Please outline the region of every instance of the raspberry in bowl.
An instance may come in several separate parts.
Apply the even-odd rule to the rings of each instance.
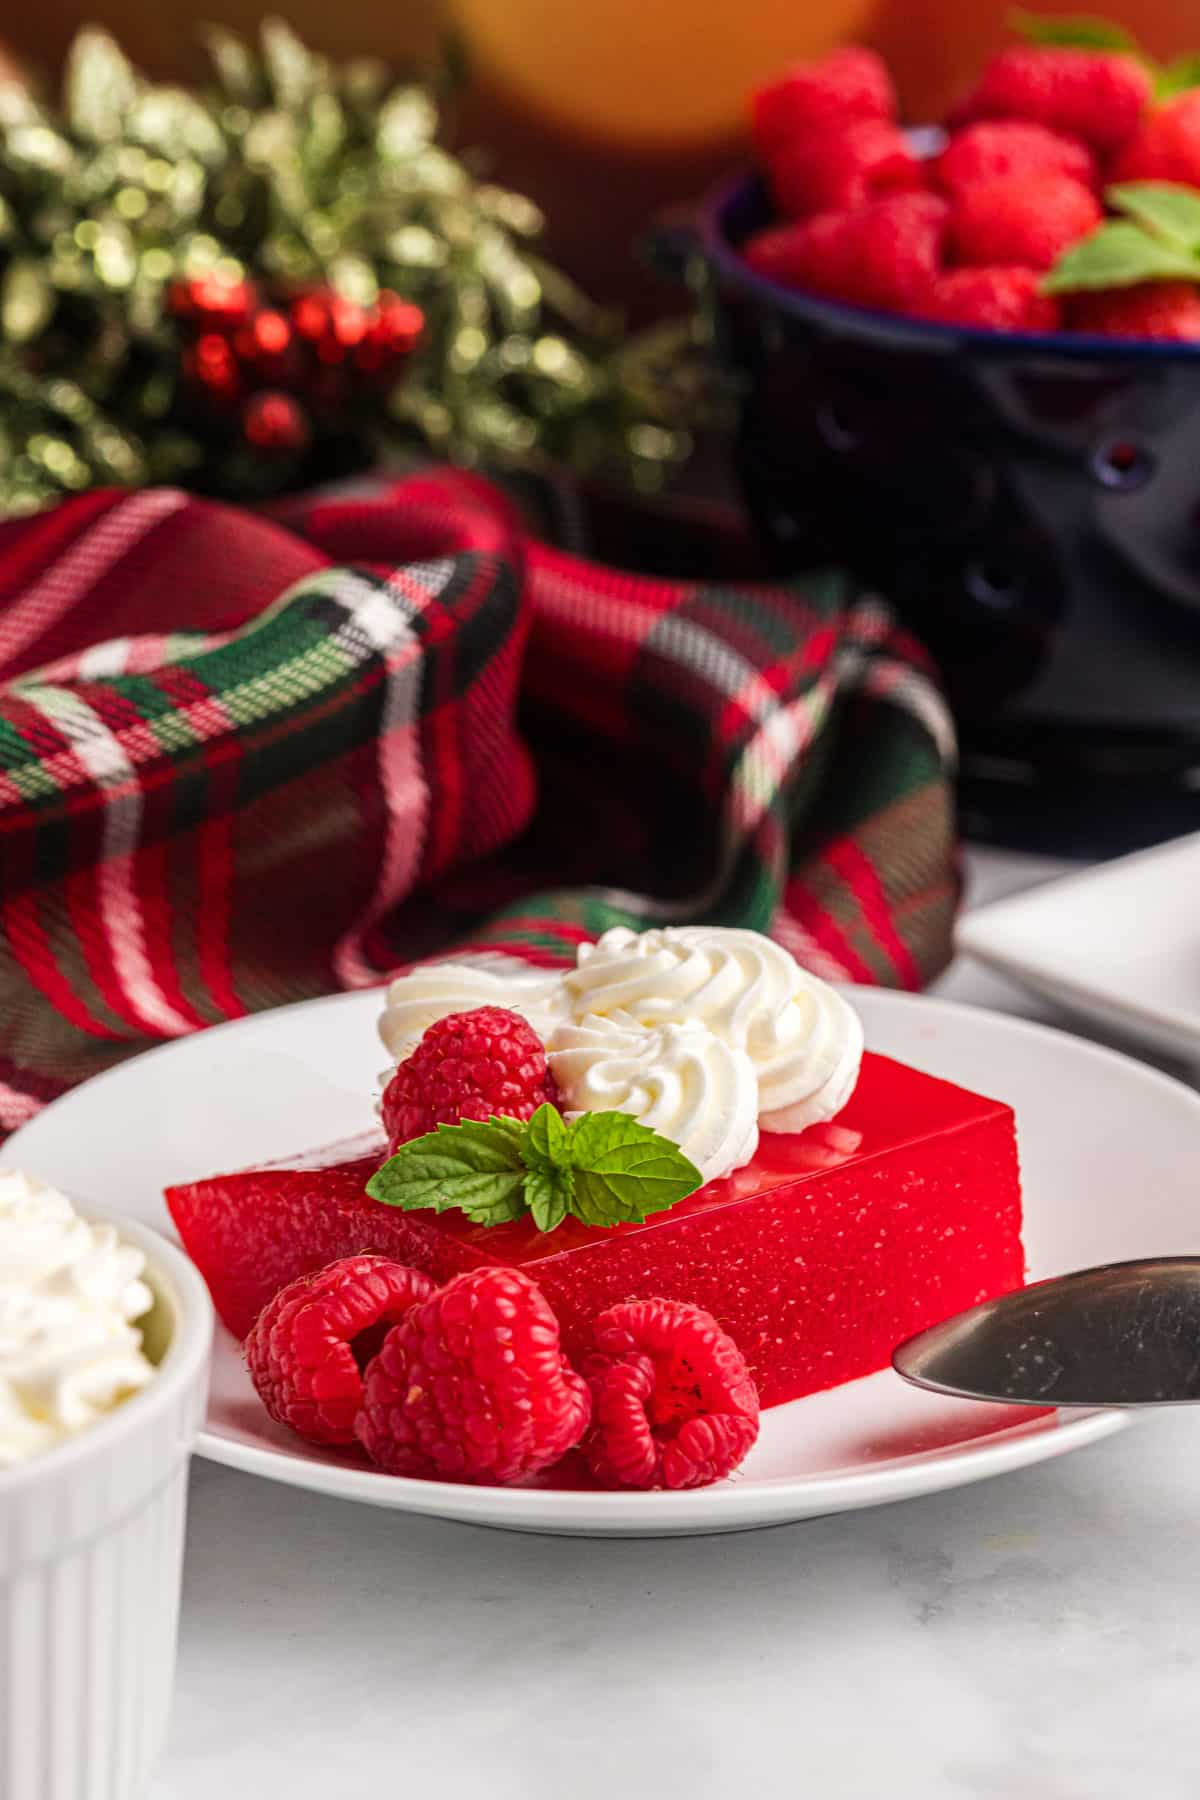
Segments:
[[[863,180],[813,210],[795,168],[810,156],[826,175],[840,137],[849,169],[861,168],[863,118],[899,132],[886,69],[863,50],[772,82],[754,105],[758,171],[726,183],[701,206],[697,231],[714,298],[719,352],[738,384],[735,465],[761,544],[784,575],[837,563],[893,601],[936,658],[962,728],[964,791],[976,836],[1099,854],[1200,826],[1200,800],[1191,775],[1200,752],[1194,697],[1200,674],[1200,580],[1194,542],[1200,403],[1200,92],[1154,98],[1144,68],[1123,52],[1025,45],[996,57],[947,123],[903,132],[921,176],[898,181],[895,160],[868,164]]]

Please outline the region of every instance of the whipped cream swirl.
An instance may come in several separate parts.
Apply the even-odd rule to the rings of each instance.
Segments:
[[[835,989],[802,969],[784,947],[754,930],[691,925],[638,932],[619,926],[579,949],[576,969],[550,973],[498,958],[490,965],[448,962],[423,966],[391,983],[379,1032],[397,1062],[408,1056],[428,1026],[452,1013],[491,1004],[522,1014],[547,1047],[550,1064],[570,1111],[624,1110],[680,1145],[708,1181],[744,1165],[755,1153],[759,1131],[798,1133],[841,1112],[857,1081],[863,1050],[862,1027],[855,1011]]]
[[[152,1379],[155,1370],[142,1351],[142,1335],[134,1323],[150,1309],[154,1296],[141,1278],[146,1261],[140,1251],[121,1242],[114,1227],[82,1220],[65,1195],[18,1171],[0,1171],[0,1469],[27,1459],[94,1422]]]
[[[856,1084],[863,1048],[862,1027],[855,1012],[836,990],[803,970],[783,947],[761,934],[745,929],[698,926],[656,929],[638,933],[622,927],[609,930],[594,945],[580,946],[577,968],[564,977],[574,1013],[610,1018],[619,1013],[644,1029],[697,1020],[725,1044],[747,1054],[757,1076],[759,1124],[769,1132],[798,1132],[839,1112]]]
[[[532,969],[513,960],[501,968],[488,968],[465,963],[447,962],[422,966],[395,979],[388,987],[379,1030],[386,1048],[397,1062],[407,1058],[429,1026],[452,1014],[485,1006],[496,1006],[521,1014],[545,1043],[558,1021],[568,1015],[568,1003],[560,972]]]
[[[623,1111],[677,1144],[708,1182],[743,1166],[754,1155],[758,1139],[758,1084],[747,1054],[722,1041],[697,1020],[686,1020],[647,1030],[633,1017],[619,1011],[611,1017],[588,1016],[557,1027],[548,1041],[548,1059],[571,1116],[588,1111]]]

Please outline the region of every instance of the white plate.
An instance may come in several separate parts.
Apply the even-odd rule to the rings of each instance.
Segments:
[[[601,1494],[549,1489],[500,1490],[393,1478],[309,1449],[267,1421],[245,1376],[235,1340],[218,1333],[209,1414],[198,1449],[218,1461],[315,1491],[416,1512],[518,1529],[590,1534],[647,1535],[733,1530],[801,1519],[957,1486],[1065,1452],[1120,1428],[1122,1414],[1033,1414],[936,1398],[910,1389],[889,1371],[767,1413],[759,1443],[736,1479],[685,1494]],[[1010,1102],[1017,1109],[1027,1212],[1026,1244],[1035,1277],[1106,1259],[1200,1250],[1196,1172],[1200,1156],[1200,1096],[1136,1062],[1056,1031],[941,1001],[864,989],[854,993],[872,1047]],[[352,1134],[366,1124],[380,1060],[374,1028],[380,997],[366,992],[271,1012],[170,1044],[89,1082],[50,1107],[11,1139],[4,1157],[111,1211],[122,1211],[169,1231],[160,1189],[170,1182],[270,1158]]]
[[[1055,880],[966,913],[957,929],[957,947],[1030,989],[1045,993],[1072,1010],[1139,1042],[1200,1059],[1200,833]]]

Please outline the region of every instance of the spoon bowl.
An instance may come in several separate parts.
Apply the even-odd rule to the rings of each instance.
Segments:
[[[1049,1407],[1132,1408],[1200,1401],[1200,1260],[1200,1256],[1155,1258],[1109,1264],[1045,1280],[978,1305],[912,1337],[893,1352],[893,1367],[908,1382],[939,1394],[1004,1403]]]

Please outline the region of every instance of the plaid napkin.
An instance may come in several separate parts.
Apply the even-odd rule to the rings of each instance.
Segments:
[[[949,717],[923,656],[882,604],[827,576],[787,589],[668,583],[594,566],[527,538],[503,497],[470,476],[436,473],[288,503],[268,517],[165,490],[91,493],[0,528],[0,1126],[11,1130],[71,1084],[150,1044],[268,1006],[377,982],[405,963],[454,949],[508,951],[547,965],[573,959],[575,944],[612,924],[705,919],[769,930],[813,970],[830,977],[916,988],[945,963],[956,896]]]

